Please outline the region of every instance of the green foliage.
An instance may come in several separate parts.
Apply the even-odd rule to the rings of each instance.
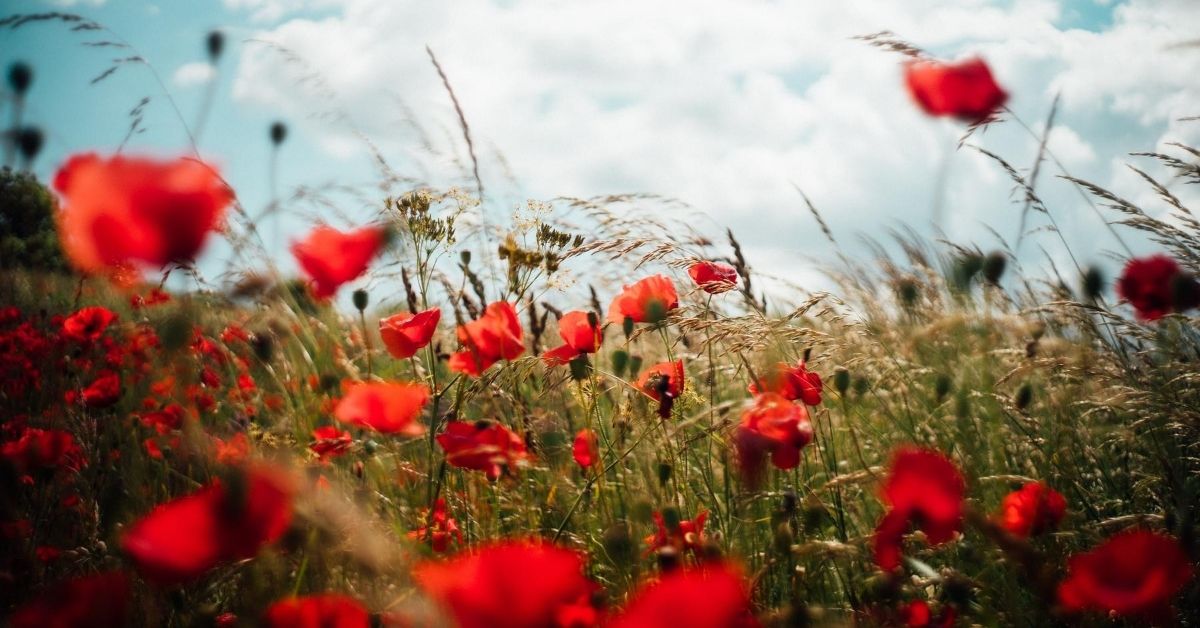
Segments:
[[[55,203],[51,192],[31,174],[4,168],[0,173],[0,207],[4,208],[0,216],[0,268],[21,268],[35,271],[61,273],[69,271],[69,267],[59,244],[54,217]]]

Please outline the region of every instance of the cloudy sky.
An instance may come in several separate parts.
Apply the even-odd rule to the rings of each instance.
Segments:
[[[805,190],[849,253],[863,252],[858,236],[882,237],[900,224],[993,249],[992,229],[1012,241],[1020,211],[1002,171],[975,151],[957,147],[961,124],[923,117],[901,87],[901,58],[850,38],[886,29],[945,60],[981,55],[1010,94],[1013,114],[1038,132],[1057,93],[1062,107],[1048,146],[1064,168],[1164,212],[1124,164],[1155,168],[1129,151],[1171,150],[1167,142],[1200,143],[1200,122],[1179,119],[1200,114],[1200,9],[1194,0],[863,0],[851,3],[754,1],[562,2],[507,0],[424,2],[389,0],[201,0],[155,4],[129,0],[9,0],[15,11],[58,9],[77,12],[102,22],[150,61],[174,99],[174,108],[145,67],[128,65],[94,86],[88,82],[128,51],[81,45],[98,37],[47,24],[0,33],[0,62],[26,58],[39,72],[27,115],[50,131],[50,142],[36,169],[45,176],[73,150],[115,150],[129,126],[129,110],[148,95],[143,128],[130,142],[128,151],[162,154],[187,150],[181,119],[194,126],[211,83],[215,104],[198,140],[202,154],[220,164],[248,207],[263,207],[269,199],[267,125],[286,119],[292,132],[280,156],[279,189],[336,182],[368,191],[376,175],[364,137],[403,175],[440,186],[470,184],[465,152],[453,109],[424,49],[430,46],[451,78],[476,140],[491,213],[500,221],[526,198],[646,192],[677,198],[706,215],[704,229],[731,226],[747,246],[751,264],[820,287],[819,265],[832,262],[833,247],[820,235],[794,187]],[[1120,250],[1096,214],[1050,163],[1039,186],[1077,257],[1116,268],[1105,252]],[[1012,119],[970,140],[1027,169],[1037,152],[1035,136]],[[1063,260],[1057,238],[1043,231],[1028,237],[1020,253],[1032,265],[1042,259],[1039,244]],[[228,47],[214,69],[206,63],[202,37],[215,27],[227,34]],[[352,219],[366,215],[361,203],[346,199],[343,210]],[[306,227],[298,220],[281,225],[283,242]],[[1179,195],[1197,202],[1198,194],[1175,185]]]

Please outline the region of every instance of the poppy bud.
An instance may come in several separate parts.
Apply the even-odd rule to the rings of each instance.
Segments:
[[[666,462],[660,462],[657,466],[657,475],[661,485],[665,485],[670,481],[673,470],[672,466]],[[677,512],[675,516],[679,516]]]
[[[215,64],[221,55],[224,47],[224,35],[219,31],[215,30],[208,33],[206,40],[206,47],[210,62]]]
[[[935,393],[938,403],[941,403],[952,388],[953,382],[950,376],[943,373],[941,373],[936,376],[935,383]]]
[[[919,286],[916,280],[912,278],[902,278],[897,285],[897,294],[903,306],[907,308],[912,307],[916,302],[919,296]]]
[[[959,607],[966,607],[971,603],[974,593],[971,581],[967,578],[957,573],[952,573],[944,577],[942,587],[941,596],[944,601]]]
[[[1104,288],[1105,280],[1102,271],[1098,268],[1093,266],[1086,269],[1083,276],[1082,283],[1083,292],[1089,301],[1093,301],[1097,299],[1102,295]]]
[[[626,316],[623,320],[622,327],[624,335],[627,341],[633,332],[635,323],[632,317]]]
[[[581,381],[587,378],[590,370],[590,364],[586,354],[583,354],[568,363],[572,379],[576,381]]]
[[[364,451],[369,455],[373,455],[378,451],[379,445],[376,441],[372,440],[367,440],[364,444]]]
[[[666,573],[671,572],[679,568],[681,563],[679,552],[673,547],[668,545],[658,549],[656,553],[656,561],[661,572]]]
[[[631,357],[629,367],[629,375],[631,379],[636,378],[641,368],[644,359],[639,355],[635,355]]]
[[[320,389],[324,392],[333,392],[337,390],[341,383],[338,377],[330,374],[326,374],[321,376],[319,383],[320,385]]]
[[[264,331],[253,334],[251,341],[252,348],[259,360],[263,362],[269,362],[273,356],[274,346],[273,336],[268,332]]]
[[[1030,403],[1032,401],[1033,393],[1032,385],[1026,382],[1018,389],[1014,402],[1018,410],[1024,410]]]
[[[625,351],[621,349],[617,349],[612,352],[611,357],[612,368],[614,373],[618,378],[623,377],[625,369],[629,362],[629,354]]]
[[[271,124],[269,132],[270,139],[273,145],[278,146],[284,142],[287,136],[288,130],[286,125],[283,122],[277,121]]]
[[[352,301],[354,306],[360,313],[365,310],[369,302],[369,296],[366,290],[362,289],[357,289],[352,294]]]
[[[796,512],[798,504],[798,500],[795,492],[790,490],[784,492],[781,500],[780,513],[786,516],[790,516]]]
[[[834,370],[834,385],[840,396],[844,396],[850,385],[851,378],[848,369],[840,366]]]
[[[998,285],[999,281],[1005,272],[1007,263],[1007,257],[1002,251],[993,251],[987,255],[983,262],[983,273],[984,277],[989,284]]]
[[[16,141],[19,152],[27,163],[32,162],[37,155],[39,154],[44,142],[44,133],[37,127],[28,126],[21,129],[17,132]]]
[[[1175,311],[1182,312],[1196,307],[1200,300],[1200,285],[1190,273],[1184,272],[1178,272],[1171,280],[1170,287]]]
[[[469,266],[472,258],[472,254],[470,250],[463,249],[460,253],[460,260],[463,266]]]
[[[631,564],[636,558],[636,547],[627,524],[623,523],[617,523],[605,530],[602,539],[602,544],[608,556],[612,558],[616,564]]]
[[[786,555],[790,553],[794,537],[791,527],[785,523],[777,526],[773,537],[773,547],[776,552],[782,555]]]
[[[865,394],[870,389],[870,381],[864,377],[859,377],[854,380],[853,387],[856,394],[860,396]]]
[[[30,86],[33,78],[33,72],[31,67],[26,62],[18,61],[10,65],[7,77],[9,85],[18,97],[23,96]]]

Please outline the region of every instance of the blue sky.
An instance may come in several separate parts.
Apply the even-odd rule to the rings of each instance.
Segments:
[[[710,230],[729,224],[744,242],[754,266],[822,288],[820,268],[833,254],[798,201],[791,184],[804,188],[853,254],[856,233],[885,238],[887,228],[906,223],[932,235],[931,206],[940,197],[946,209],[937,227],[954,239],[990,247],[988,227],[1015,236],[1011,187],[994,166],[970,150],[955,149],[961,126],[924,117],[914,110],[900,86],[898,58],[849,40],[852,35],[888,29],[944,58],[984,55],[1011,94],[1013,111],[1037,128],[1057,92],[1064,103],[1051,146],[1073,173],[1153,204],[1123,168],[1128,151],[1162,149],[1167,141],[1200,141],[1200,129],[1177,118],[1200,114],[1200,50],[1166,50],[1165,42],[1191,40],[1200,29],[1200,12],[1185,0],[1052,0],[864,2],[848,7],[808,3],[755,2],[561,3],[467,1],[435,4],[381,0],[215,0],[184,2],[14,0],[11,12],[75,11],[109,26],[152,63],[190,126],[206,93],[204,35],[215,27],[227,34],[227,49],[218,64],[215,105],[199,143],[200,153],[220,166],[252,213],[268,203],[269,123],[286,120],[292,132],[281,153],[279,187],[286,194],[300,185],[346,184],[361,193],[336,195],[340,215],[324,212],[318,217],[342,226],[367,219],[381,192],[361,135],[370,138],[400,173],[436,186],[469,185],[453,110],[424,54],[429,43],[449,72],[477,137],[492,221],[504,222],[526,199],[646,191],[680,198],[705,217],[695,222]],[[144,132],[131,140],[128,151],[168,155],[187,151],[187,140],[176,115],[146,67],[129,64],[95,86],[88,83],[126,51],[83,46],[105,35],[70,32],[58,24],[39,24],[1,33],[0,62],[25,59],[37,70],[25,118],[47,130],[50,138],[35,170],[45,178],[72,151],[114,151],[129,125],[128,111],[148,95]],[[1046,176],[1044,193],[1079,256],[1101,261],[1116,245],[1070,187]],[[1024,167],[1032,162],[1035,141],[1010,122],[972,140]],[[281,243],[302,233],[316,216],[298,203],[282,226]],[[249,40],[274,42],[304,61],[303,72],[272,48]],[[223,248],[210,250],[204,268],[219,271]],[[302,77],[318,74],[333,100]],[[333,109],[346,113],[341,122],[322,115]]]

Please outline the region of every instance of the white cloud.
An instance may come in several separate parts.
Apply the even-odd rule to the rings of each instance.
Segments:
[[[187,88],[208,83],[215,77],[215,70],[212,65],[206,62],[191,62],[180,66],[172,75],[172,82],[177,86],[181,88]]]

